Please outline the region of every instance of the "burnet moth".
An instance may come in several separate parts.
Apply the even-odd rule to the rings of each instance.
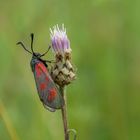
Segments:
[[[31,51],[30,51],[26,48],[22,42],[18,42],[17,45],[21,45],[24,49],[26,51],[31,54],[32,54],[32,58],[30,63],[32,71],[34,75],[35,80],[38,93],[39,97],[45,108],[49,109],[51,111],[55,111],[55,109],[59,109],[63,107],[64,103],[64,101],[58,89],[58,88],[52,79],[50,73],[49,75],[48,67],[47,63],[51,63],[51,61],[45,60],[44,60],[40,57],[43,57],[49,51],[50,47],[50,45],[48,49],[44,54],[35,53],[33,49],[33,43],[34,35],[32,32],[31,37]]]

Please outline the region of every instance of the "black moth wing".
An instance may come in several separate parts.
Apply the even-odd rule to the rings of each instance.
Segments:
[[[64,101],[57,87],[51,77],[48,71],[46,66],[45,66],[43,62],[39,61],[36,63],[35,63],[34,67],[34,71],[33,71],[36,84],[38,92],[40,99],[46,108],[47,105],[50,108],[54,109],[58,109],[62,108],[63,104],[64,106]]]

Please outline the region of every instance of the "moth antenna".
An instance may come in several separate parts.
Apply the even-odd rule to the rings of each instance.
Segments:
[[[31,54],[33,53],[31,52],[27,49],[26,48],[22,42],[19,42],[15,45],[21,45],[24,49],[26,51],[30,53]]]
[[[49,44],[48,50],[44,53],[41,55],[41,57],[47,54],[49,51],[51,47]]]
[[[34,55],[33,45],[34,35],[35,34],[31,33],[31,50]]]

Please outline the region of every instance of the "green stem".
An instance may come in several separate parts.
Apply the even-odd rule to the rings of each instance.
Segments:
[[[62,114],[63,125],[64,127],[65,140],[69,140],[68,127],[67,114],[67,109],[66,98],[66,94],[64,92],[64,87],[60,87],[60,89],[62,96],[64,100],[64,105],[61,110]]]

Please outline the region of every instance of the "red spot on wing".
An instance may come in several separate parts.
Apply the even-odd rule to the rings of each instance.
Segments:
[[[41,83],[40,86],[40,90],[44,90],[46,88],[47,84],[45,83]]]
[[[37,67],[41,67],[40,68],[44,73],[48,72],[48,71],[45,65],[41,62],[36,64],[39,66]]]
[[[49,78],[47,74],[48,71],[45,65],[41,62],[40,62],[35,65],[36,75],[37,79],[40,77],[44,77],[44,81],[43,79],[42,83],[39,84],[39,89],[41,90],[45,90],[47,87],[49,82]]]
[[[55,88],[53,88],[49,90],[48,101],[50,101],[50,102],[54,100],[57,94],[57,92]]]
[[[45,79],[48,83],[49,80],[49,77],[47,76],[46,75]]]
[[[35,68],[36,72],[36,76],[39,77],[40,77],[42,72],[39,66],[36,64]]]
[[[42,72],[47,73],[48,71],[45,65],[41,62],[40,62],[36,64],[35,67],[36,72],[36,76],[39,77],[41,76]]]
[[[47,77],[46,76],[44,82],[40,84],[40,90],[45,90],[47,87],[49,82],[49,78]]]

